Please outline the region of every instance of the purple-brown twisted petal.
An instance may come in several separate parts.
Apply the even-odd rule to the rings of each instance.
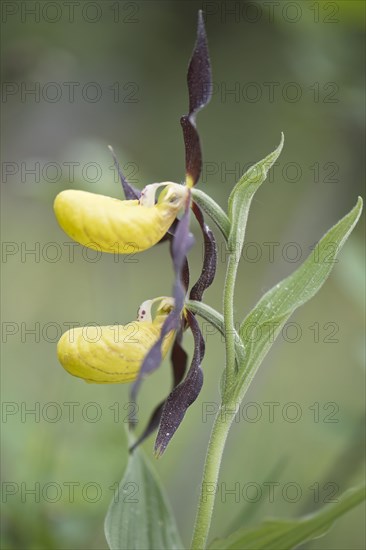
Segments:
[[[166,335],[172,331],[176,331],[180,329],[182,320],[182,313],[184,305],[186,290],[182,280],[182,276],[186,269],[187,263],[186,257],[188,252],[193,245],[194,241],[193,235],[189,232],[190,206],[190,192],[187,198],[185,211],[180,221],[178,222],[174,238],[171,241],[171,251],[175,275],[175,280],[173,289],[174,307],[166,319],[161,330],[160,337],[147,354],[143,362],[137,379],[131,387],[131,400],[136,401],[138,391],[143,379],[158,368],[162,360],[162,352],[161,354],[162,343]]]
[[[189,96],[189,114],[182,116],[180,122],[182,127],[185,146],[186,180],[187,185],[194,186],[197,182],[200,176],[202,167],[202,156],[199,136],[196,127],[196,116],[198,111],[208,104],[211,98],[212,92],[212,79],[210,62],[207,41],[202,13],[200,9],[198,19],[197,38],[190,62],[187,75],[187,80]]]
[[[183,380],[187,364],[187,354],[181,345],[182,335],[182,328],[178,333],[174,342],[170,358],[173,374],[173,390]],[[136,448],[157,429],[160,423],[162,413],[166,400],[164,400],[156,407],[152,414],[144,431],[130,449],[130,453]]]
[[[205,349],[205,345],[203,337],[197,321],[193,314],[189,310],[186,313],[188,324],[192,332],[194,339],[194,353],[191,365],[185,379],[172,391],[168,397],[162,412],[159,429],[155,444],[155,453],[159,456],[163,454],[174,434],[180,425],[189,407],[197,398],[201,390],[203,383],[203,373],[201,367]]]
[[[212,283],[215,277],[217,262],[217,250],[215,236],[205,222],[202,212],[198,205],[196,203],[192,203],[192,209],[202,231],[204,240],[204,257],[202,271],[197,281],[192,288],[190,292],[190,299],[193,300],[201,301],[205,291]]]

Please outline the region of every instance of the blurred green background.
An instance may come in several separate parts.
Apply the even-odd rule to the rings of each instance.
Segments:
[[[97,256],[71,244],[58,226],[51,209],[55,195],[66,188],[83,189],[122,198],[120,186],[115,178],[107,145],[112,143],[127,174],[137,187],[164,180],[183,181],[185,153],[178,118],[187,111],[186,69],[195,38],[197,10],[205,8],[215,92],[210,105],[198,117],[205,162],[200,187],[223,205],[243,168],[272,151],[285,131],[285,146],[278,163],[253,202],[247,234],[248,243],[238,277],[236,311],[239,322],[265,291],[296,267],[326,230],[354,206],[364,180],[363,147],[364,2],[358,1],[318,2],[168,2],[152,1],[122,2],[105,0],[67,5],[63,2],[2,2],[2,156],[2,324],[3,548],[106,549],[102,524],[116,482],[121,478],[127,455],[123,428],[129,415],[128,386],[89,385],[64,373],[56,358],[56,341],[70,323],[126,323],[135,319],[137,307],[145,299],[170,293],[173,277],[166,244],[134,257]],[[211,536],[223,535],[230,526],[256,523],[266,516],[291,517],[314,510],[364,478],[364,374],[363,350],[364,322],[362,221],[351,236],[330,278],[317,297],[298,312],[263,364],[230,435],[224,460]],[[168,492],[185,544],[189,544],[212,415],[206,415],[208,403],[217,403],[219,380],[224,363],[224,343],[203,326],[207,347],[204,363],[205,383],[201,395],[189,412],[167,451],[159,461],[152,458],[152,437],[144,445]],[[364,549],[363,511],[361,506],[344,517],[326,536],[307,545],[309,549]],[[144,384],[140,399],[141,429],[153,407],[168,393],[170,382],[168,362]],[[219,271],[205,301],[220,310],[226,255],[218,233]],[[197,243],[190,255],[192,279],[200,272],[202,238],[194,225]],[[269,496],[268,481],[277,483],[273,500]],[[185,336],[186,349],[191,351],[191,337]],[[267,243],[275,243],[273,259]],[[274,408],[274,418],[269,417],[270,402]]]

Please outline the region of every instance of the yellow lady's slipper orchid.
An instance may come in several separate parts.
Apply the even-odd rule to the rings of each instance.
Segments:
[[[139,200],[120,200],[106,196],[78,190],[66,190],[57,195],[54,204],[55,215],[61,227],[67,235],[80,244],[94,248],[96,247],[103,252],[110,253],[128,254],[145,250],[159,242],[169,229],[180,210],[184,205],[188,192],[187,187],[171,182],[164,182],[146,186]],[[165,186],[155,205],[155,195],[158,188]]]
[[[170,298],[161,298],[153,300],[148,300],[140,306],[137,320],[126,325],[78,327],[64,333],[58,343],[57,352],[60,363],[69,373],[83,379],[88,382],[101,383],[127,383],[136,379],[145,356],[159,338],[162,325],[174,306],[174,300]],[[162,357],[166,355],[171,345],[176,332],[172,330],[164,338],[162,346]],[[161,301],[153,320],[151,314],[151,307],[157,300]]]

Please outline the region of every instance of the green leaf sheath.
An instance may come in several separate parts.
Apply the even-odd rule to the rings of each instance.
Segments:
[[[281,141],[278,147],[271,153],[263,159],[248,169],[235,186],[230,195],[228,205],[228,211],[231,227],[228,241],[229,251],[233,253],[237,256],[237,261],[239,261],[244,241],[247,222],[249,210],[253,196],[265,180],[269,170],[279,156],[282,150],[284,142],[284,136],[282,132],[281,137]]]
[[[130,455],[126,470],[109,508],[105,521],[105,534],[110,550],[163,550],[182,549],[183,545],[180,539],[173,514],[159,481],[155,473],[140,450],[138,448]]]
[[[294,273],[275,286],[265,294],[241,324],[239,332],[244,344],[245,352],[245,358],[240,368],[240,392],[242,397],[261,362],[270,348],[285,322],[295,310],[313,297],[323,285],[330,273],[336,260],[337,255],[359,219],[362,209],[362,199],[359,198],[355,207],[343,218],[325,234],[305,261]]]
[[[330,528],[334,521],[361,503],[365,498],[365,487],[350,489],[350,490],[343,494],[339,501],[324,507],[315,513],[295,520],[268,520],[255,527],[243,528],[233,533],[225,539],[216,539],[209,545],[209,550],[289,550],[293,549],[309,540],[323,536]]]
[[[238,266],[244,241],[247,222],[251,202],[254,195],[266,178],[268,171],[278,157],[282,149],[284,141],[284,137],[281,133],[281,141],[276,150],[254,165],[243,175],[230,194],[228,208],[229,218],[231,225],[228,243],[228,262],[224,287],[223,310],[225,324],[226,346],[226,364],[225,390],[224,401],[228,401],[232,395],[237,370],[235,359],[235,333],[234,310],[234,297]]]

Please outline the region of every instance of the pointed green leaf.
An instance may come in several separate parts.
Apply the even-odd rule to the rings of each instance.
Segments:
[[[105,534],[110,550],[161,550],[182,549],[183,545],[180,539],[173,514],[159,481],[155,473],[139,448],[130,455],[126,470],[109,508],[105,521]]]
[[[294,273],[275,286],[264,295],[242,323],[239,330],[239,334],[243,341],[245,350],[245,358],[240,367],[241,387],[239,391],[242,395],[248,386],[261,362],[275,340],[282,327],[294,311],[313,297],[321,287],[329,275],[333,266],[336,261],[336,257],[358,220],[362,210],[362,201],[360,197],[355,207],[343,218],[325,234],[305,261]]]
[[[225,539],[217,539],[213,541],[209,547],[209,550],[290,550],[309,540],[323,536],[331,527],[334,521],[362,502],[365,498],[365,487],[351,489],[342,496],[338,502],[324,507],[315,513],[295,520],[269,520],[256,527],[243,528],[235,532]]]
[[[284,141],[284,136],[281,132],[281,141],[278,147],[266,157],[251,167],[247,171],[241,178],[235,186],[230,195],[228,205],[228,213],[231,224],[231,228],[228,241],[229,250],[236,253],[239,259],[244,241],[246,227],[249,210],[252,199],[257,190],[265,180],[269,170],[279,156],[282,150]]]

